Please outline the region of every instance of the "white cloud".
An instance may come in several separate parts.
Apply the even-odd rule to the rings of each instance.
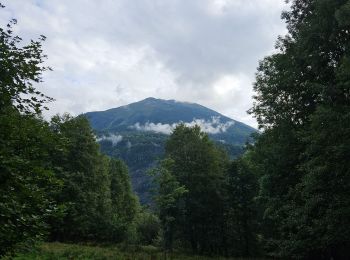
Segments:
[[[153,123],[148,122],[143,125],[142,125],[139,123],[137,123],[131,126],[129,126],[130,129],[134,129],[140,131],[151,131],[153,132],[167,134],[167,135],[171,134],[171,133],[176,126],[177,125],[176,123],[172,124]]]
[[[185,123],[186,126],[188,126],[192,127],[196,125],[200,126],[201,130],[204,132],[211,134],[215,134],[222,133],[226,132],[229,127],[233,126],[235,122],[233,121],[229,121],[225,123],[221,123],[219,117],[212,117],[212,120],[210,121],[206,121],[203,119],[196,119],[189,123]]]
[[[95,141],[99,142],[104,141],[108,141],[112,143],[112,146],[115,146],[124,139],[123,138],[121,135],[117,135],[111,134],[112,135],[104,136],[104,135],[95,139],[97,140]]]
[[[232,126],[236,122],[232,121],[229,121],[224,123],[220,121],[220,117],[212,117],[212,119],[210,120],[198,119],[194,119],[193,121],[184,123],[184,125],[189,126],[187,127],[192,127],[196,125],[200,127],[202,131],[211,134],[215,134],[222,133],[226,132],[228,128]],[[171,124],[167,124],[147,122],[146,124],[142,125],[140,123],[136,123],[136,124],[129,127],[129,128],[134,129],[141,131],[151,131],[153,132],[167,134],[167,135],[171,134],[178,124],[182,123],[184,122],[180,122]]]
[[[75,114],[96,110],[102,110],[127,104],[152,96],[158,98],[171,99],[200,103],[230,117],[255,126],[257,122],[245,113],[252,105],[252,84],[258,61],[273,51],[274,43],[278,35],[285,33],[284,25],[280,18],[280,13],[286,6],[283,0],[171,0],[167,1],[155,0],[105,0],[101,1],[79,0],[25,0],[3,0],[6,8],[0,11],[0,25],[4,26],[10,18],[15,17],[18,21],[15,31],[26,40],[37,37],[42,34],[48,37],[43,47],[49,58],[47,62],[55,71],[44,74],[44,84],[39,85],[40,90],[57,100],[50,105],[51,110],[47,115],[66,111]]]

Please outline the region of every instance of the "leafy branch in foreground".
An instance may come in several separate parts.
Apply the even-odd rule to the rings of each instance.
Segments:
[[[0,28],[0,109],[2,110],[9,106],[13,106],[19,111],[28,114],[34,112],[38,114],[41,113],[42,109],[47,109],[44,104],[54,100],[36,89],[34,84],[42,82],[42,73],[47,70],[51,70],[51,68],[43,65],[43,63],[47,56],[43,54],[42,47],[42,43],[46,38],[42,34],[39,39],[35,41],[32,39],[28,45],[23,45],[21,37],[14,35],[13,26],[17,24],[17,19],[13,19],[7,24],[6,28]]]

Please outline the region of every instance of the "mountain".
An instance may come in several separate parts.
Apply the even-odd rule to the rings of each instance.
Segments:
[[[216,142],[225,149],[227,150],[231,157],[235,157],[242,153],[244,144],[249,140],[251,134],[257,132],[257,130],[249,126],[220,114],[220,113],[195,103],[181,102],[173,100],[165,100],[153,98],[147,98],[147,99],[124,106],[103,111],[90,112],[85,114],[90,122],[92,127],[96,132],[97,139],[101,146],[102,152],[113,157],[117,157],[123,159],[129,167],[132,181],[134,189],[140,197],[141,202],[146,203],[150,200],[148,192],[150,185],[150,178],[146,173],[149,168],[163,155],[165,142],[168,136],[177,124],[182,122],[189,126],[198,125]]]

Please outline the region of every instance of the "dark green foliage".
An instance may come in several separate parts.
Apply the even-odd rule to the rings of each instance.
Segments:
[[[210,141],[207,135],[200,131],[199,127],[188,128],[183,125],[177,126],[166,145],[166,157],[174,161],[170,172],[175,176],[177,181],[188,191],[184,195],[183,199],[184,207],[179,220],[180,226],[181,234],[190,245],[194,252],[205,253],[220,253],[222,241],[221,241],[224,225],[222,217],[224,209],[225,189],[225,169],[227,160],[224,153],[217,149],[214,144]]]
[[[137,217],[136,222],[137,242],[142,245],[150,245],[155,243],[159,236],[160,230],[160,223],[159,219],[155,214],[148,210],[147,209],[143,209]]]
[[[64,185],[62,192],[57,195],[57,201],[66,205],[66,214],[54,236],[55,239],[65,240],[96,239],[97,237],[102,238],[104,235],[102,230],[107,230],[108,220],[107,216],[110,214],[111,203],[108,170],[108,159],[102,156],[99,152],[99,147],[95,141],[94,136],[86,119],[81,117],[75,118],[71,118],[67,116],[61,118],[57,116],[52,119],[51,126],[58,135],[60,139],[64,141],[63,146],[64,150],[61,154],[57,154],[55,158],[56,165],[58,166],[56,176],[63,181]]]
[[[191,248],[193,252],[202,254],[240,256],[252,256],[258,254],[258,239],[257,206],[255,199],[257,192],[257,178],[252,169],[251,155],[247,154],[242,158],[230,163],[227,154],[212,143],[205,133],[201,132],[199,126],[189,127],[178,125],[166,143],[166,158],[152,171],[157,189],[155,200],[162,226],[164,249],[171,251],[174,244],[187,248]]]
[[[119,132],[109,132],[104,131],[99,133],[99,136],[103,136],[108,137],[112,135],[122,136],[122,140],[116,144],[107,139],[99,141],[100,146],[103,153],[114,158],[118,158],[124,161],[129,166],[133,189],[140,199],[141,204],[152,204],[152,199],[149,191],[153,188],[152,183],[152,178],[147,173],[148,170],[156,164],[157,160],[164,158],[164,149],[165,143],[168,137],[167,135],[158,133],[137,131]],[[228,153],[231,159],[239,157],[244,151],[244,147],[241,145],[234,145],[229,143],[225,143],[217,141],[216,144]],[[218,139],[219,137],[213,135],[212,137]]]
[[[346,0],[321,0],[317,1],[293,0],[290,11],[283,14],[288,26],[289,34],[277,42],[280,53],[265,58],[260,64],[255,85],[256,101],[251,111],[257,117],[259,124],[265,131],[258,139],[251,151],[255,170],[260,177],[260,190],[258,198],[263,211],[262,227],[265,248],[267,253],[274,256],[317,259],[343,259],[350,254],[347,248],[350,244],[349,235],[350,231],[348,222],[350,218],[349,189],[349,137],[350,72],[349,68],[350,48],[350,23],[348,18],[350,14],[350,2]]]
[[[124,161],[128,166],[130,170],[130,174],[133,189],[140,199],[141,204],[151,204],[151,198],[149,191],[152,187],[152,179],[147,175],[147,171],[164,153],[164,146],[166,139],[166,135],[154,133],[140,132],[122,132],[117,134],[122,136],[122,140],[115,146],[110,140],[104,140],[100,141],[101,151],[105,154],[114,158],[118,158]],[[104,133],[108,137],[108,133]]]
[[[256,256],[259,254],[258,247],[258,239],[257,235],[258,231],[258,208],[255,199],[258,188],[257,178],[254,173],[252,168],[250,154],[248,153],[243,157],[232,162],[228,170],[228,176],[227,191],[228,195],[226,212],[224,216],[225,220],[225,249],[227,254],[237,256]]]
[[[152,189],[152,179],[147,174],[147,170],[154,166],[158,160],[164,157],[164,147],[168,135],[158,132],[137,130],[134,124],[143,125],[148,123],[159,124],[159,126],[166,124],[172,126],[181,122],[191,122],[196,119],[201,119],[207,121],[212,122],[213,118],[220,119],[220,123],[235,122],[226,131],[210,134],[209,137],[226,150],[231,158],[236,158],[242,154],[244,149],[243,146],[249,139],[250,134],[257,131],[253,128],[224,116],[212,110],[197,104],[152,98],[148,98],[144,100],[124,106],[103,111],[86,113],[85,115],[88,119],[99,137],[120,136],[122,139],[116,144],[107,139],[101,139],[99,142],[103,153],[115,158],[119,158],[125,161],[130,170],[133,187],[134,191],[139,195],[141,203],[150,205],[152,201],[148,190]]]
[[[122,161],[114,159],[110,159],[109,165],[110,187],[111,206],[112,220],[112,227],[108,227],[109,229],[114,228],[106,233],[110,233],[110,240],[118,242],[127,240],[128,238],[130,226],[134,225],[136,219],[139,214],[139,204],[138,199],[132,192],[128,170],[126,166]]]
[[[132,192],[127,169],[122,162],[110,159],[100,153],[96,140],[88,121],[83,117],[73,118],[67,115],[54,117],[50,123],[44,121],[40,116],[44,103],[52,100],[34,88],[33,84],[41,82],[41,73],[48,68],[41,65],[45,57],[42,53],[41,46],[42,36],[40,41],[33,41],[28,45],[22,45],[20,37],[12,35],[14,20],[4,29],[0,28],[0,76],[0,242],[0,256],[13,253],[16,248],[44,239],[49,233],[52,239],[81,241],[110,241],[119,242],[127,239],[130,226],[135,225],[135,220],[139,210],[138,200]]]
[[[337,76],[341,70],[346,74],[344,70],[348,59],[349,35],[349,24],[343,20],[349,10],[348,1],[344,0],[335,1],[329,0],[314,1],[294,0],[292,10],[283,14],[288,24],[289,34],[285,37],[278,40],[277,47],[281,50],[278,54],[267,57],[262,61],[258,70],[255,88],[257,93],[255,105],[251,111],[255,114],[261,127],[265,128],[272,125],[276,125],[281,121],[287,121],[296,126],[305,124],[318,105],[333,103],[340,103],[347,104],[349,97],[348,86],[337,84]]]
[[[110,159],[100,153],[99,148],[89,124],[85,117],[72,118],[68,116],[60,117],[57,116],[52,119],[51,126],[63,142],[63,152],[56,155],[55,159],[58,166],[56,175],[64,184],[63,190],[57,196],[57,201],[62,204],[66,205],[65,215],[61,223],[52,223],[52,239],[78,241],[96,240],[103,241],[114,241],[118,242],[126,239],[128,227],[133,223],[138,210],[138,202],[136,198],[132,193],[127,169],[123,163],[114,159]]]
[[[48,124],[39,119],[34,116],[28,115],[26,116],[19,114],[15,109],[9,108],[5,113],[4,109],[0,115],[0,179],[0,255],[10,251],[20,243],[41,239],[47,230],[46,222],[48,218],[53,216],[58,210],[52,198],[51,189],[59,190],[59,184],[56,180],[52,170],[51,151],[50,147],[53,141]]]
[[[255,174],[259,176],[260,190],[257,199],[259,204],[262,208],[262,216],[263,220],[262,227],[265,242],[264,245],[267,251],[276,249],[277,240],[281,242],[288,229],[286,226],[278,225],[286,218],[295,218],[294,212],[295,206],[295,188],[301,177],[300,171],[297,167],[298,157],[301,150],[300,143],[289,127],[280,125],[279,128],[270,129],[265,131],[259,138],[255,144],[251,153],[251,160]],[[284,242],[288,244],[288,240]]]
[[[301,168],[306,173],[297,188],[301,195],[302,202],[301,207],[297,209],[300,217],[296,225],[305,227],[306,228],[297,232],[294,239],[299,242],[297,249],[303,252],[306,246],[311,251],[309,254],[332,256],[335,258],[339,258],[349,255],[350,235],[350,164],[349,160],[350,156],[350,110],[349,106],[339,106],[335,107],[320,107],[313,115],[310,130],[304,138],[307,146],[302,156]]]
[[[20,37],[13,35],[12,26],[17,22],[13,19],[4,29],[0,27],[0,257],[7,252],[11,253],[18,245],[26,243],[30,240],[37,240],[42,238],[47,229],[46,220],[54,215],[57,210],[56,206],[51,196],[50,187],[58,190],[58,184],[53,176],[51,156],[52,152],[51,145],[54,141],[48,125],[35,114],[40,114],[44,102],[52,100],[35,89],[32,84],[41,81],[41,74],[46,68],[41,65],[45,57],[42,53],[41,42],[44,38],[38,41],[32,41],[27,45],[22,44]]]
[[[0,146],[1,166],[0,218],[1,224],[0,240],[1,246],[1,254],[8,252],[21,243],[41,239],[50,231],[50,239],[81,241],[110,241],[119,242],[128,239],[130,226],[134,225],[139,211],[138,200],[132,192],[127,169],[122,162],[108,158],[100,154],[91,129],[86,119],[82,117],[74,118],[67,116],[53,118],[50,125],[34,116],[20,114],[15,110],[11,110],[6,114],[1,114],[1,139]]]
[[[158,248],[153,246],[130,246],[126,248],[117,245],[92,245],[72,244],[60,243],[54,242],[56,243],[44,243],[36,250],[34,252],[18,254],[12,259],[17,260],[34,260],[71,259],[98,260],[125,260],[123,259],[132,260],[162,260],[166,259],[179,260],[234,260],[237,258],[213,257],[208,257],[195,255],[183,252],[184,251],[169,253],[166,254]],[[257,260],[256,258],[250,258]]]
[[[1,166],[1,190],[0,194],[1,224],[0,242],[1,246],[1,255],[9,251],[20,243],[40,239],[50,231],[51,239],[67,241],[110,241],[119,242],[128,239],[130,226],[134,225],[139,211],[138,199],[132,194],[127,168],[122,162],[101,155],[88,121],[82,117],[74,118],[67,116],[53,118],[51,124],[30,115],[21,115],[15,110],[10,110],[7,114],[1,114],[1,139],[0,146]]]
[[[168,251],[172,251],[174,239],[176,231],[177,225],[179,225],[179,220],[184,209],[182,205],[183,199],[184,194],[188,192],[184,186],[179,184],[175,177],[171,172],[172,166],[173,168],[174,161],[170,159],[165,159],[161,161],[159,167],[153,169],[152,172],[154,176],[154,180],[158,189],[155,201],[157,205],[159,212],[159,217],[162,225],[164,249]]]
[[[2,111],[8,107],[14,107],[19,111],[29,114],[33,112],[40,113],[44,103],[52,100],[52,98],[46,96],[36,89],[32,84],[36,83],[43,81],[41,77],[42,72],[50,68],[42,66],[43,60],[47,57],[42,54],[41,43],[46,39],[42,35],[38,41],[31,40],[30,44],[26,45],[23,45],[22,40],[19,36],[13,34],[13,26],[18,22],[14,19],[9,22],[6,28],[0,28],[0,97],[0,110]],[[0,10],[5,6],[0,6]]]
[[[33,84],[41,81],[42,61],[41,43],[32,41],[28,46],[21,47],[21,38],[12,35],[11,26],[0,30],[1,69],[0,94],[0,256],[12,253],[15,249],[28,242],[43,239],[48,232],[53,240],[85,242],[130,242],[148,245],[158,243],[161,236],[166,251],[181,247],[200,254],[236,256],[255,256],[262,253],[271,257],[306,259],[346,259],[350,254],[350,73],[350,0],[293,0],[290,11],[283,14],[288,26],[288,35],[278,40],[277,46],[279,52],[264,59],[259,66],[255,86],[255,103],[250,112],[256,116],[263,132],[242,157],[231,162],[225,150],[238,154],[242,149],[231,144],[242,144],[242,138],[254,131],[236,123],[236,142],[226,143],[221,140],[233,140],[230,133],[215,136],[222,145],[217,145],[198,127],[177,126],[167,141],[165,135],[153,133],[135,133],[129,127],[137,123],[155,122],[169,124],[180,121],[191,122],[194,117],[188,111],[194,112],[199,119],[216,113],[198,105],[149,99],[124,107],[87,115],[100,134],[123,133],[118,149],[107,141],[101,141],[102,150],[114,157],[121,157],[140,174],[165,152],[164,158],[153,171],[158,216],[149,210],[141,209],[132,191],[127,168],[122,162],[102,155],[88,120],[83,117],[55,116],[49,124],[39,117],[44,103],[50,99],[34,89]],[[83,254],[76,247],[68,257],[96,257],[92,248]],[[150,182],[139,185],[145,189],[151,187]],[[174,106],[182,113],[171,113]]]

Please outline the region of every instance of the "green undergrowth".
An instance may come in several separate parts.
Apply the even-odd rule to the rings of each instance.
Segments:
[[[212,257],[199,256],[187,255],[182,253],[176,252],[167,255],[158,248],[153,246],[128,246],[128,247],[117,245],[119,246],[113,245],[101,246],[91,245],[69,244],[60,243],[54,242],[56,243],[44,243],[29,252],[18,254],[12,259],[19,260],[37,260],[41,259],[45,260],[74,259],[90,259],[103,260],[107,259],[138,260],[150,260],[177,259],[181,260],[210,259],[234,259],[232,258]],[[234,258],[237,260],[240,258]]]

